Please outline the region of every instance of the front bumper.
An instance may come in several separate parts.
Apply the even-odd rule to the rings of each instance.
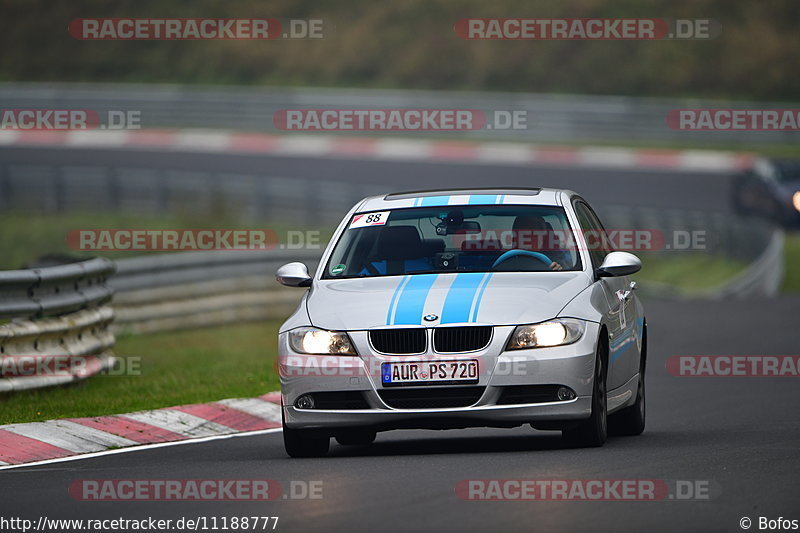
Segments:
[[[439,429],[475,427],[511,427],[527,423],[557,423],[583,419],[590,416],[598,324],[588,323],[581,340],[571,345],[527,350],[503,351],[514,326],[496,326],[490,344],[482,351],[460,354],[438,354],[431,352],[415,356],[394,357],[375,353],[368,341],[366,331],[349,332],[360,356],[353,357],[301,355],[291,351],[286,333],[281,334],[279,340],[279,367],[285,425],[289,427],[335,432],[337,428],[371,428],[379,431],[406,428]],[[479,359],[479,382],[471,385],[479,394],[476,401],[467,406],[449,407],[401,408],[393,407],[381,396],[387,390],[381,382],[380,364],[403,359],[425,361],[467,359]],[[576,397],[570,400],[510,404],[501,400],[504,391],[515,386],[564,386],[574,390]],[[327,392],[358,393],[365,404],[357,408],[337,409],[318,408],[302,410],[294,405],[301,395]],[[425,385],[414,387],[392,387],[392,391],[419,391],[423,388],[434,394],[438,391],[445,393],[457,385]]]
[[[396,429],[450,429],[476,427],[514,427],[525,423],[548,422],[563,422],[587,418],[591,412],[591,397],[587,396],[568,401],[527,405],[491,405],[444,409],[399,409],[335,410],[301,409],[291,406],[284,406],[284,414],[287,426],[294,428],[333,430],[337,428],[366,428],[382,431]]]

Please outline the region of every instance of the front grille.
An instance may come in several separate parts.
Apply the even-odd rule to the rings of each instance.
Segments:
[[[497,402],[498,405],[521,404],[530,404],[552,402],[557,401],[557,395],[558,385],[520,385],[518,386],[508,386],[504,387]]]
[[[331,410],[348,409],[368,409],[370,408],[362,393],[357,391],[330,391],[326,392],[317,392],[312,394],[314,401],[314,409],[327,409]]]
[[[451,408],[471,406],[478,402],[486,387],[474,387],[457,387],[435,388],[428,387],[417,389],[386,389],[377,391],[381,398],[389,407],[400,409]]]
[[[369,331],[369,338],[372,345],[378,352],[389,354],[415,354],[424,352],[426,348],[426,330],[422,328],[406,328],[402,329],[381,329]]]
[[[434,329],[434,347],[437,352],[445,353],[466,352],[479,350],[485,347],[489,344],[492,333],[492,326],[466,326],[464,327],[442,327]]]

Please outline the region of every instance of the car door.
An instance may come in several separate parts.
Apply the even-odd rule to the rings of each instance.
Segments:
[[[609,306],[607,321],[609,329],[609,363],[607,387],[611,390],[625,384],[638,370],[638,352],[635,340],[637,313],[631,281],[628,276],[596,278],[595,282],[601,286]],[[598,269],[607,254],[613,250],[600,220],[588,204],[579,199],[574,204],[576,214],[587,244],[593,271]]]

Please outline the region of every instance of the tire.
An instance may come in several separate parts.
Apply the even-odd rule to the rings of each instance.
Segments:
[[[376,432],[367,430],[349,430],[349,431],[336,435],[335,440],[341,445],[368,445],[373,443],[376,438]]]
[[[312,430],[294,429],[287,427],[282,413],[282,429],[284,445],[286,453],[291,457],[295,458],[310,457],[320,457],[324,456],[328,453],[330,445],[330,438]]]
[[[606,387],[606,369],[607,339],[600,340],[596,354],[595,373],[593,382],[591,412],[591,416],[573,428],[563,430],[562,435],[569,445],[576,447],[600,447],[605,443],[608,433],[608,427]]]
[[[640,378],[637,389],[637,399],[633,406],[628,407],[613,415],[609,419],[609,426],[610,430],[613,435],[627,436],[634,436],[639,435],[645,430],[646,415],[645,386],[646,355],[647,339],[646,326],[645,326],[639,373]]]

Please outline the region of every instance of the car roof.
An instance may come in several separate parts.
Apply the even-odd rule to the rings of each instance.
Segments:
[[[387,209],[417,207],[428,207],[450,205],[520,204],[557,206],[561,204],[559,197],[562,192],[570,196],[576,195],[571,191],[547,188],[465,188],[463,189],[443,189],[419,191],[397,192],[365,198],[357,208],[356,212],[366,212]]]

